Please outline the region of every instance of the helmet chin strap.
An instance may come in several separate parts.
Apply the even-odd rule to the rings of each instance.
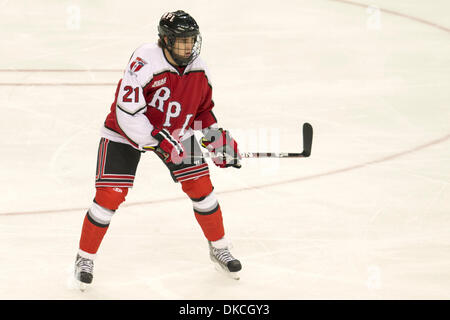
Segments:
[[[182,58],[175,54],[171,52],[169,52],[172,58],[176,63],[178,66],[183,67],[187,66],[188,65],[190,61],[190,57],[188,58]]]

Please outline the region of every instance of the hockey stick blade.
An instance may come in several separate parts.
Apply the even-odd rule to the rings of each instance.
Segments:
[[[304,123],[303,126],[303,151],[302,153],[304,157],[309,157],[311,154],[312,145],[313,133],[313,129],[310,123]]]

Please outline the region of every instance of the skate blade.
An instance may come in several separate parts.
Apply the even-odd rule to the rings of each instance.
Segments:
[[[81,283],[80,281],[79,286],[80,291],[85,292],[86,288],[87,290],[87,285],[83,283]]]
[[[88,284],[82,282],[77,279],[76,279],[73,275],[69,277],[67,281],[67,288],[70,290],[79,290],[83,292],[88,288]]]
[[[240,280],[240,277],[239,272],[228,272],[229,276],[233,279],[236,280]]]
[[[90,284],[87,284],[78,280],[79,279],[75,279],[76,285],[78,289],[82,292],[84,292],[88,289],[89,285]]]
[[[240,278],[239,272],[231,272],[227,270],[224,269],[221,265],[214,261],[213,262],[214,266],[217,271],[222,274],[223,274],[228,277],[235,280],[239,280]]]
[[[89,284],[81,282],[76,276],[75,273],[73,266],[69,266],[66,271],[67,273],[67,280],[66,284],[68,289],[71,290],[79,290],[83,292],[88,288]]]

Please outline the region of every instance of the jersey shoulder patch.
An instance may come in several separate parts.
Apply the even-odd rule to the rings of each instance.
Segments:
[[[153,75],[152,66],[154,64],[153,59],[152,52],[154,47],[153,44],[144,44],[137,48],[132,55],[126,68],[125,73],[131,76],[135,76],[140,84],[150,81]]]
[[[147,62],[142,58],[138,56],[130,63],[129,67],[129,71],[133,73],[135,73],[142,69],[148,62]]]

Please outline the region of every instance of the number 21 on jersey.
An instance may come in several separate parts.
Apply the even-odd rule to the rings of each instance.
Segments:
[[[140,88],[138,87],[134,88],[130,86],[125,86],[124,89],[125,93],[123,96],[123,102],[133,103],[137,103],[139,102],[139,98]],[[135,97],[131,96],[134,91],[134,96]]]

